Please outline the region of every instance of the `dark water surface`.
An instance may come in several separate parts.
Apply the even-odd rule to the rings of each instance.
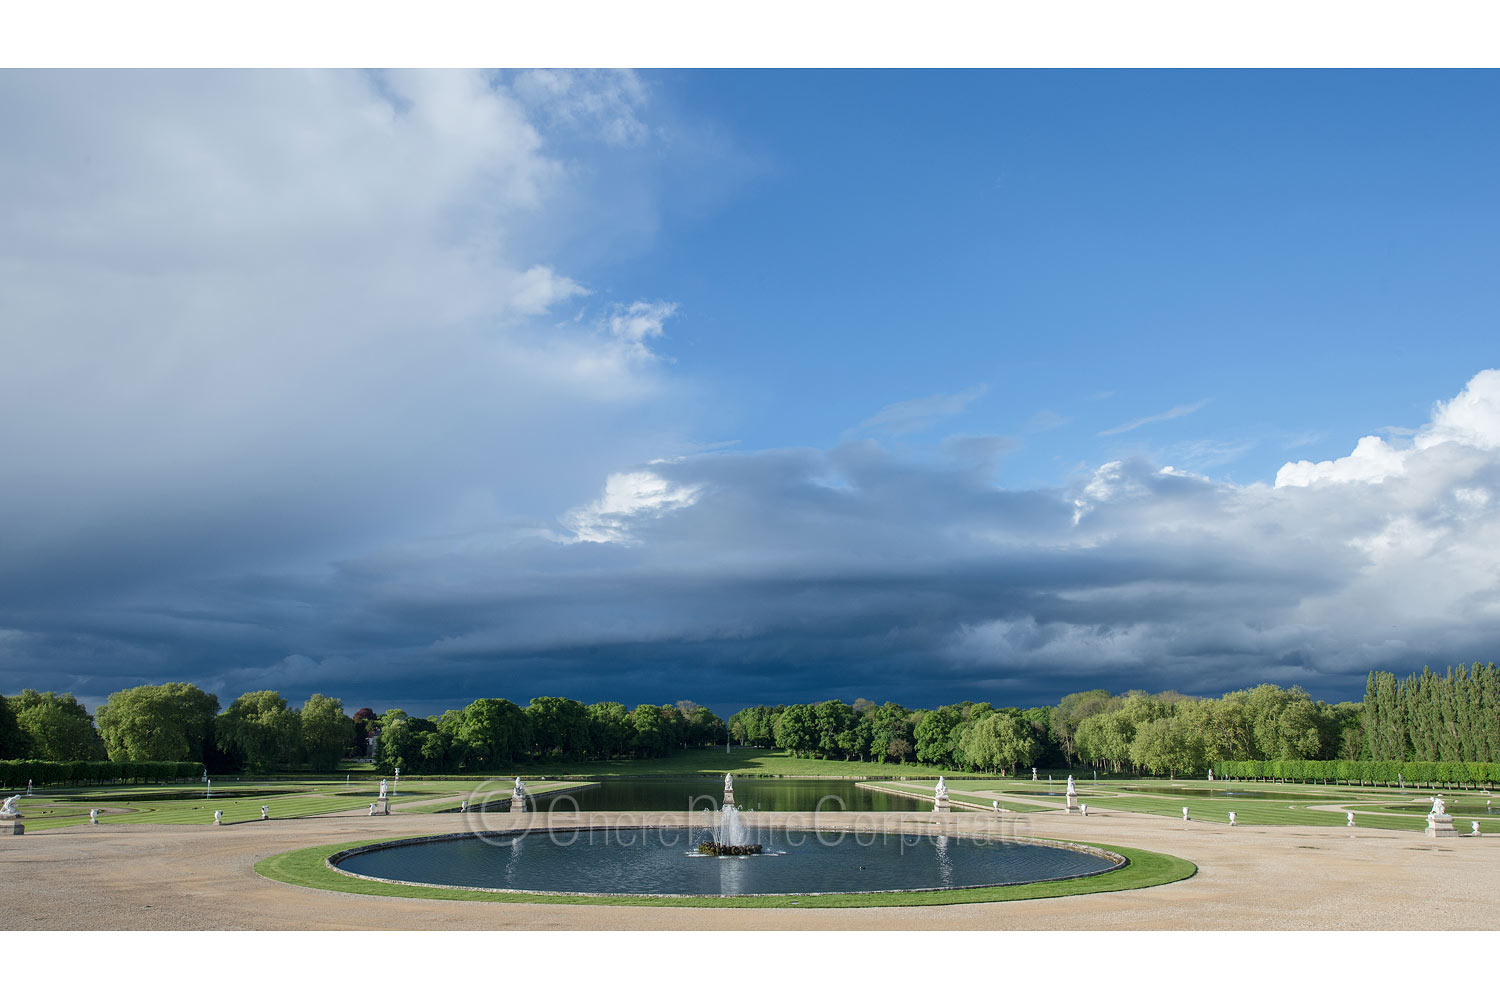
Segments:
[[[640,829],[578,832],[572,841],[544,833],[459,839],[407,845],[356,855],[338,864],[345,871],[401,881],[491,888],[593,893],[720,895],[868,891],[956,887],[1037,881],[1101,872],[1113,866],[1108,859],[1073,850],[1021,843],[923,835],[823,834],[823,839],[804,831],[757,831],[752,839],[765,845],[766,855],[717,859],[692,853],[697,842],[708,838],[706,829]]]
[[[623,778],[605,780],[597,787],[537,799],[536,810],[625,811],[700,811],[706,808],[716,811],[722,806],[723,778]],[[836,779],[734,779],[735,802],[742,811],[930,811],[931,806],[914,799],[858,788],[854,780]]]

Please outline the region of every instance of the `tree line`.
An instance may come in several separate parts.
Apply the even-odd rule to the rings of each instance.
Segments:
[[[1371,672],[1365,701],[1331,704],[1311,698],[1302,688],[1265,684],[1211,698],[1133,690],[1119,695],[1100,689],[1066,695],[1055,705],[1021,709],[967,701],[934,709],[911,710],[890,701],[880,706],[865,699],[745,708],[729,718],[729,733],[741,743],[776,747],[800,756],[879,763],[916,761],[947,770],[1013,773],[1020,768],[1084,766],[1117,773],[1201,774],[1220,761],[1500,761],[1500,675],[1492,665],[1475,664],[1439,676],[1428,670],[1399,684],[1391,674]]]
[[[1500,762],[1500,673],[1493,664],[1475,663],[1437,674],[1428,668],[1401,681],[1388,671],[1370,673],[1363,703],[1363,723],[1369,738],[1371,759],[1405,761]]]
[[[247,692],[221,712],[217,697],[186,683],[147,685],[113,693],[93,719],[73,695],[29,690],[0,699],[0,758],[63,761],[204,761],[212,771],[265,773],[286,768],[335,769],[343,756],[364,756],[368,737],[374,736],[377,768],[418,773],[486,772],[520,763],[665,757],[684,749],[734,742],[784,749],[796,756],[879,763],[923,763],[936,770],[1008,773],[1034,766],[1158,774],[1201,774],[1216,762],[1293,761],[1500,762],[1500,675],[1492,664],[1473,663],[1437,674],[1429,669],[1402,680],[1387,672],[1370,672],[1364,701],[1332,704],[1312,699],[1303,689],[1264,684],[1211,699],[1166,692],[1092,690],[1065,695],[1056,705],[1019,708],[969,701],[922,710],[862,699],[744,708],[725,720],[691,701],[628,708],[620,702],[585,703],[562,697],[537,697],[524,707],[502,698],[479,698],[466,707],[420,718],[397,708],[378,715],[367,707],[346,715],[341,699],[314,694],[298,709],[275,691]]]
[[[561,697],[538,697],[523,708],[506,699],[480,698],[463,709],[421,718],[396,708],[379,715],[367,707],[346,715],[342,700],[314,693],[299,709],[275,691],[246,692],[221,712],[217,697],[190,684],[172,683],[135,687],[112,694],[93,718],[72,695],[29,690],[0,699],[0,759],[77,763],[107,760],[113,762],[202,761],[214,773],[266,773],[287,769],[335,770],[341,758],[365,756],[369,738],[374,737],[376,766],[389,773],[400,767],[408,773],[493,770],[518,763],[668,756],[682,749],[722,743],[728,738],[724,722],[710,710],[685,699],[673,705],[640,705],[632,710],[617,702],[586,704]]]

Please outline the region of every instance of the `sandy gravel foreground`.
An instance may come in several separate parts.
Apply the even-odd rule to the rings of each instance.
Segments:
[[[1002,817],[955,812],[939,822],[929,814],[753,814],[753,821],[781,826],[884,829],[889,823],[911,832],[989,833],[1087,840],[1171,853],[1197,863],[1200,873],[1187,881],[1140,890],[1045,900],[942,906],[821,910],[741,910],[435,901],[350,895],[279,884],[254,874],[256,860],[290,849],[389,835],[393,838],[462,831],[479,821],[503,830],[510,816],[436,815],[348,816],[251,822],[225,826],[83,825],[0,840],[0,876],[6,891],[0,930],[525,929],[534,930],[802,929],[1257,930],[1378,930],[1500,929],[1500,835],[1435,840],[1413,833],[1337,828],[1231,827],[1098,809],[1086,819],[1054,813]],[[589,823],[684,822],[683,815],[585,814]]]

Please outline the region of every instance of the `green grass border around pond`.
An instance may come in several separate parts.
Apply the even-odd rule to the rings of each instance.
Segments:
[[[827,908],[917,906],[1004,902],[1123,891],[1164,885],[1194,876],[1198,866],[1184,858],[1140,849],[1084,842],[1044,841],[1061,845],[1072,843],[1113,852],[1127,858],[1126,866],[1096,875],[1020,885],[904,892],[800,895],[702,897],[548,895],[414,886],[372,881],[340,873],[327,866],[327,858],[342,851],[389,842],[387,837],[293,850],[257,861],[253,870],[268,879],[308,888],[372,896],[484,902],[578,905],[695,907],[704,908]]]

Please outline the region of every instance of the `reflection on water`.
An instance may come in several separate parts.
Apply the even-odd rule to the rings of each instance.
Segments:
[[[820,837],[805,831],[756,831],[755,840],[766,845],[767,855],[726,858],[688,856],[681,841],[665,844],[652,829],[580,831],[570,845],[541,833],[411,844],[352,856],[338,866],[350,872],[411,882],[509,889],[597,893],[719,895],[757,893],[840,892],[952,887],[1045,880],[1108,870],[1109,860],[1073,850],[1032,844],[943,836],[879,835],[867,843],[853,835]]]
[[[931,810],[918,800],[876,792],[858,787],[856,781],[839,779],[759,779],[734,776],[735,802],[741,811],[857,811],[906,812]],[[540,808],[571,809],[574,802],[580,811],[719,811],[722,797],[722,778],[638,778],[604,779],[599,786],[570,792],[553,806],[550,799],[540,799]]]

